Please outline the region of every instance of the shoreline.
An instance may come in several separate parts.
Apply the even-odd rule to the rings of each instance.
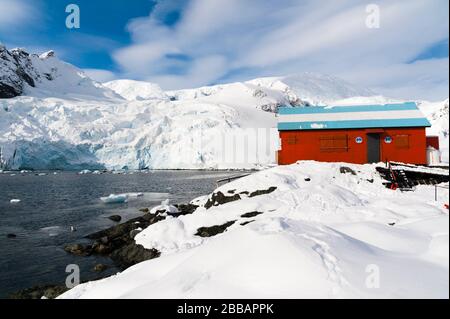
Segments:
[[[150,213],[150,208],[140,208],[143,215],[81,237],[77,241],[90,240],[91,244],[69,243],[63,247],[66,253],[82,258],[94,255],[108,257],[119,270],[122,271],[134,265],[147,260],[159,257],[160,253],[155,249],[146,249],[134,241],[134,236],[147,227],[153,224],[165,219],[165,216],[161,216],[159,211],[154,214]],[[53,299],[69,290],[65,285],[48,283],[43,283],[34,286],[16,291],[9,294],[4,298],[8,299]],[[198,206],[190,204],[174,204],[181,212],[171,215],[175,217],[192,213]],[[99,273],[95,278],[80,282],[80,284],[91,281],[100,280],[111,276],[111,274],[102,275],[100,270]],[[102,266],[101,263],[95,266]]]

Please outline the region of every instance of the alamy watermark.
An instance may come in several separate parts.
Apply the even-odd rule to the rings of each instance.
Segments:
[[[276,162],[276,155],[279,148],[279,137],[277,128],[236,128],[224,130],[217,128],[203,130],[198,130],[186,137],[186,141],[180,148],[172,151],[172,155],[179,161],[181,166],[188,165],[211,162],[222,164],[227,167],[247,167],[259,164],[270,163]]]
[[[78,5],[74,4],[70,4],[66,6],[65,12],[69,14],[66,18],[65,23],[66,27],[69,29],[79,29],[80,27],[80,8]]]
[[[74,264],[70,264],[66,266],[66,268],[65,272],[70,274],[66,277],[65,284],[68,289],[69,289],[73,288],[78,285],[80,284],[80,269],[78,265]]]
[[[366,266],[365,271],[368,274],[366,278],[365,283],[366,288],[371,289],[376,289],[380,288],[380,269],[378,265],[374,264],[370,264]]]
[[[372,29],[379,29],[380,27],[380,6],[376,4],[369,4],[366,6],[366,10],[367,16],[365,22],[367,28]]]

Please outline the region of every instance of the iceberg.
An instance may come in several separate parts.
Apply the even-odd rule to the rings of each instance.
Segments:
[[[128,200],[128,196],[125,194],[117,194],[119,195],[113,194],[108,195],[110,196],[105,197],[101,197],[100,200],[105,203],[109,204],[118,203],[126,203]]]

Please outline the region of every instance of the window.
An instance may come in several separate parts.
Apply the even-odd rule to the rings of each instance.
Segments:
[[[395,147],[398,149],[408,149],[409,147],[409,135],[397,135],[394,140],[395,144]]]
[[[347,135],[335,135],[333,136],[324,136],[320,137],[320,150],[323,152],[344,152],[348,151],[348,139]]]
[[[286,142],[287,140],[287,144],[289,145],[293,145],[298,144],[298,140],[297,136],[293,135],[294,136],[288,136]]]

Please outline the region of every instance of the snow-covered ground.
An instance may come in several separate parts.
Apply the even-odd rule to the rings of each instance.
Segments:
[[[378,95],[368,89],[360,88],[335,77],[312,73],[307,73],[282,77],[272,77],[192,89],[164,92],[157,84],[127,80],[117,80],[102,84],[94,81],[76,67],[59,60],[53,52],[33,56],[20,49],[8,51],[3,46],[0,50],[0,84],[10,85],[23,95],[8,99],[0,99],[0,144],[2,156],[10,168],[59,169],[87,169],[192,168],[259,168],[275,162],[275,153],[278,147],[275,112],[279,106],[349,105],[373,103],[382,104],[395,101]],[[420,107],[433,124],[431,132],[440,135],[444,161],[448,161],[448,100],[436,103],[420,102]],[[13,71],[19,66],[29,76]],[[248,140],[245,145],[238,145],[240,141]]]
[[[241,199],[208,208],[200,207],[192,214],[175,218],[169,216],[164,220],[150,226],[136,236],[135,241],[147,248],[155,248],[161,251],[161,257],[138,264],[112,277],[80,285],[62,295],[61,298],[449,298],[449,215],[443,204],[449,201],[447,189],[440,191],[438,201],[434,201],[434,186],[418,186],[414,192],[393,191],[384,187],[374,165],[350,165],[342,163],[305,162],[264,170],[219,187],[213,194],[220,192],[228,196],[240,194]],[[235,221],[225,232],[211,237],[201,237],[195,234],[199,228],[222,224]],[[257,196],[248,197],[244,191],[267,190],[271,187],[276,187],[275,191]],[[357,175],[340,173],[340,167],[345,165],[353,169]],[[195,200],[205,204],[212,195]]]

